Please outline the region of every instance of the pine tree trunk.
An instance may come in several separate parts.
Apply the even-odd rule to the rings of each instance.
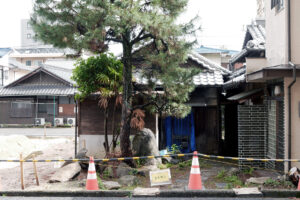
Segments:
[[[111,126],[112,134],[113,134],[112,137],[112,151],[114,154],[116,146],[117,142],[116,140],[117,138],[116,134],[115,119],[115,115],[117,106],[116,99],[115,101],[112,115],[112,128]],[[116,98],[118,98],[117,96]]]
[[[131,52],[132,48],[128,42],[124,41],[123,44],[123,66],[124,64],[123,71],[123,84],[122,105],[121,126],[120,138],[120,142],[121,152],[123,157],[131,156],[132,154],[130,144],[130,120],[131,116],[132,98],[132,71]],[[129,38],[128,36],[127,39]]]

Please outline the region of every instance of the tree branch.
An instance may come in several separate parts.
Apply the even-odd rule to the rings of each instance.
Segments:
[[[143,33],[141,33],[142,32],[145,32],[142,30],[140,33],[135,39],[130,42],[131,45],[133,45],[145,39],[149,38],[153,38],[155,37],[151,34],[150,33],[146,34],[145,34],[142,36]]]

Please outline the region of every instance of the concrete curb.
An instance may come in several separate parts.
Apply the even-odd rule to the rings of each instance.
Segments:
[[[75,197],[73,196],[80,197],[135,197],[135,195],[133,195],[133,191],[121,191],[101,190],[99,191],[0,191],[0,196],[12,196],[35,197]],[[183,190],[163,190],[158,194],[152,196],[153,197],[242,197],[235,194],[234,190],[203,190],[199,191]],[[262,197],[282,197],[280,198],[289,197],[300,197],[300,191],[294,190],[262,190]],[[256,195],[252,195],[250,194],[246,197],[259,197]],[[141,197],[143,196],[137,195],[136,197]]]
[[[270,190],[264,189],[262,190],[261,191],[263,195],[263,197],[279,197],[277,198],[282,197],[295,197],[299,198],[300,196],[300,191],[296,190],[274,190],[268,189]]]
[[[80,197],[129,197],[132,195],[132,191],[0,191],[0,196],[14,196],[33,197],[75,197],[73,196]]]
[[[163,190],[165,191],[160,191],[160,193],[156,196],[159,197],[236,197],[236,195],[234,191],[232,190],[203,190],[199,191],[193,190]]]

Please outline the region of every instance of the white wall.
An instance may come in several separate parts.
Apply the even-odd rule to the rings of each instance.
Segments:
[[[278,12],[276,8],[271,9],[271,0],[267,0],[266,3],[265,10],[266,8],[266,50],[267,66],[274,66],[282,64],[287,64],[288,62],[288,36],[287,31],[288,33],[287,20],[287,0],[284,1],[284,8]]]
[[[88,151],[87,155],[89,156],[93,156],[99,158],[104,158],[105,154],[105,150],[103,144],[105,140],[104,137],[104,135],[80,135],[79,137],[79,141],[78,150],[80,150],[84,145],[84,140],[85,142],[86,148]],[[110,136],[109,134],[108,137],[109,142],[111,142],[112,138],[111,134]],[[118,146],[116,150],[120,150]]]

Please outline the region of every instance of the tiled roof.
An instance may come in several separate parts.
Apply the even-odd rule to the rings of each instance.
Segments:
[[[48,95],[63,96],[72,95],[76,92],[76,88],[64,85],[19,85],[21,86],[17,86],[6,88],[7,87],[1,88],[0,89],[0,96],[44,96]]]
[[[246,56],[251,52],[258,52],[265,51],[265,43],[266,35],[264,26],[262,24],[258,24],[255,22],[251,23],[253,24],[247,26],[247,29],[243,45],[243,50],[238,53],[239,54],[234,55],[230,62],[232,64],[239,62]]]
[[[234,72],[228,77],[230,79],[223,84],[223,88],[226,90],[231,89],[238,87],[241,83],[245,83],[246,81],[246,75],[245,77],[246,70],[246,66],[243,66],[243,67],[239,69]]]
[[[193,77],[193,83],[197,86],[221,86],[224,82],[222,73],[219,71],[211,71],[205,70],[207,71],[201,72]],[[148,84],[148,80],[147,78],[143,76],[141,71],[136,70],[133,74],[133,78],[134,82],[140,85],[144,85]],[[155,81],[153,80],[157,85],[161,85],[162,84],[160,80]]]
[[[53,74],[54,74],[64,80],[72,84],[75,84],[75,82],[71,79],[72,75],[72,70],[70,69],[66,69],[62,67],[58,67],[49,65],[42,64],[44,65],[42,65],[44,69],[45,69]]]
[[[78,90],[73,86],[74,82],[71,78],[72,74],[72,70],[68,69],[61,68],[48,65],[43,65],[43,66],[36,69],[30,72],[26,75],[17,80],[10,84],[0,89],[0,96],[37,96],[35,95],[41,96],[50,95],[61,96],[74,95],[74,93]],[[23,78],[23,80],[39,72],[42,71],[57,77],[63,81],[61,83],[53,84],[46,84],[42,83],[36,84],[20,84]]]
[[[238,51],[232,50],[222,49],[214,48],[206,47],[202,45],[200,47],[195,49],[196,52],[200,54],[215,53],[227,53],[225,54],[233,55],[238,53]]]
[[[224,81],[223,82],[223,77],[220,71],[215,71],[211,72],[202,72],[197,75],[193,77],[193,81],[196,86],[218,86],[223,85]]]
[[[195,61],[201,65],[209,70],[216,71],[214,70],[220,71],[223,75],[227,75],[231,73],[231,71],[230,71],[218,64],[208,59],[201,55],[196,52],[192,51],[194,52],[189,53],[188,56],[191,59]]]

